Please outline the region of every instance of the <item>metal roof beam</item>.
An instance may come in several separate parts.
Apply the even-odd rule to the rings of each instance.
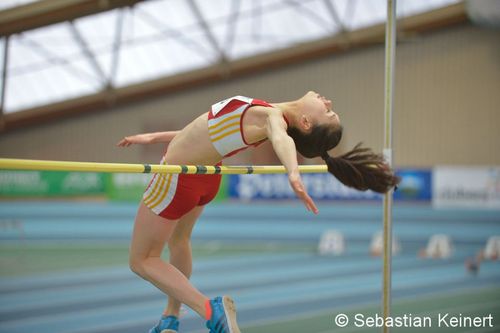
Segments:
[[[103,70],[97,60],[95,56],[87,43],[78,30],[74,23],[70,22],[69,28],[75,40],[82,50],[84,55],[85,55],[93,69],[100,79],[103,86],[106,86],[107,82],[106,76]]]
[[[323,0],[324,4],[326,7],[332,19],[339,28],[340,26],[340,30],[342,31],[345,31],[346,29],[344,24],[340,18],[334,5],[331,1],[332,0]]]
[[[0,37],[6,36],[37,28],[78,18],[110,10],[121,7],[132,6],[144,0],[49,0],[43,0],[0,11]]]
[[[285,3],[293,7],[297,12],[298,13],[304,17],[306,17],[312,22],[317,25],[322,27],[329,31],[331,31],[330,27],[329,22],[325,21],[322,17],[313,10],[312,10],[305,6],[303,2],[294,0],[286,0]]]
[[[135,16],[143,20],[142,21],[146,24],[155,29],[162,35],[166,38],[171,38],[175,40],[185,47],[189,49],[194,53],[201,56],[207,57],[207,59],[212,59],[208,57],[210,50],[205,47],[187,34],[181,29],[176,29],[172,28],[164,22],[159,19],[151,14],[145,11],[141,10],[134,10]]]
[[[224,49],[225,49],[227,54],[229,54],[232,48],[235,39],[240,10],[240,0],[233,0],[232,3],[232,9],[228,18],[225,44]]]
[[[5,132],[71,116],[106,110],[117,106],[124,105],[154,97],[189,89],[206,84],[212,85],[230,78],[236,78],[302,62],[323,57],[330,57],[336,53],[346,52],[350,49],[369,47],[383,43],[385,34],[385,24],[382,23],[371,27],[349,32],[349,45],[342,45],[345,39],[337,35],[320,40],[301,44],[293,47],[251,57],[232,61],[227,64],[228,70],[227,75],[221,75],[219,64],[205,68],[128,86],[117,88],[112,92],[106,91],[65,101],[6,114],[0,117],[0,122],[5,122],[0,129],[0,135]],[[452,26],[464,24],[468,21],[464,3],[457,4],[429,12],[405,18],[398,23],[402,33],[425,33]]]
[[[193,13],[197,19],[199,23],[203,29],[208,40],[214,49],[217,54],[219,58],[218,60],[222,63],[227,61],[225,53],[222,49],[213,33],[210,28],[209,24],[206,21],[201,11],[195,1],[196,0],[186,0]]]
[[[0,116],[3,116],[4,112],[5,98],[6,93],[7,77],[8,62],[9,46],[9,37],[6,37],[4,41],[3,50],[3,62],[2,67],[0,95]],[[3,127],[3,122],[2,120],[2,126],[0,127]]]
[[[109,74],[107,86],[112,87],[117,75],[118,68],[120,56],[120,51],[122,43],[123,22],[124,20],[124,10],[120,10],[117,16],[115,27],[115,37],[113,45],[113,52],[110,72]]]
[[[71,74],[85,84],[89,84],[89,82],[95,82],[97,77],[86,71],[74,66],[69,59],[60,56],[51,50],[50,51],[48,46],[43,45],[36,41],[21,34],[18,42],[23,44],[28,47],[30,47],[33,52],[35,52],[48,63],[55,66],[63,66],[67,72]],[[35,65],[21,68],[22,69],[10,69],[10,75],[21,75],[42,69],[47,67],[47,63],[40,63]]]

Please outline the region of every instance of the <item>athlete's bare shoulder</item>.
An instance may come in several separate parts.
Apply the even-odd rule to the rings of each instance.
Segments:
[[[265,116],[266,118],[272,115],[277,115],[281,116],[282,115],[282,111],[280,109],[273,105],[266,106],[264,105],[252,105],[250,108],[251,112],[257,114],[261,116]]]

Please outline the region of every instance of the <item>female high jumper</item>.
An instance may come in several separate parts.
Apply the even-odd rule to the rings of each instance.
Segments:
[[[308,158],[320,157],[326,162],[329,172],[345,185],[360,190],[372,190],[383,194],[396,185],[399,181],[381,155],[374,154],[369,148],[361,148],[359,144],[352,150],[340,156],[334,157],[328,154],[329,150],[337,146],[341,138],[342,132],[339,117],[333,110],[332,102],[314,91],[310,91],[296,101],[279,103],[269,103],[261,100],[240,96],[229,98],[213,105],[208,112],[203,114],[179,131],[173,131],[141,134],[125,137],[117,145],[125,148],[133,144],[170,143],[161,163],[173,165],[218,165],[224,158],[235,154],[251,146],[256,146],[266,140],[270,141],[275,152],[286,169],[291,187],[309,211],[317,215],[318,209],[303,185],[299,171],[296,151]],[[221,180],[221,175],[155,174],[145,192],[136,216],[130,250],[130,269],[168,295],[168,303],[158,324],[151,329],[150,333],[178,332],[180,305],[185,304],[207,320],[206,325],[211,333],[239,333],[234,303],[228,295],[210,299],[194,287],[189,280],[192,270],[192,257],[190,243],[191,232],[205,205],[215,197]],[[163,261],[160,257],[166,243],[169,247],[170,262]]]

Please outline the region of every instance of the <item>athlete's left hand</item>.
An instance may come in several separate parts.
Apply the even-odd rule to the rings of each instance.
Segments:
[[[148,144],[152,143],[152,135],[148,133],[146,134],[139,134],[125,137],[117,143],[117,146],[122,147],[127,147],[133,144]]]
[[[300,174],[291,172],[289,175],[289,181],[296,195],[301,199],[308,210],[308,211],[312,211],[314,214],[318,214],[319,211],[311,197],[308,194],[303,184],[301,179]]]

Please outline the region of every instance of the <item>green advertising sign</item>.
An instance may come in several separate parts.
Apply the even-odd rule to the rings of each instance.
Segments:
[[[139,202],[153,175],[149,174],[125,174],[118,173],[110,175],[106,182],[106,192],[109,199],[119,201],[135,201]],[[223,175],[221,185],[215,201],[223,200],[227,198],[227,186],[226,177]]]
[[[0,197],[4,198],[57,197],[96,196],[102,196],[114,201],[130,201],[139,202],[145,190],[151,179],[152,174],[104,173],[82,172],[46,171],[14,171],[0,170]],[[223,176],[221,186],[215,201],[223,200],[227,198],[227,186],[226,177]]]
[[[152,175],[148,174],[136,174],[118,173],[110,174],[106,181],[106,192],[108,199],[116,201],[135,201],[139,202],[141,198],[143,193],[151,179]]]
[[[50,171],[10,171],[2,170],[0,173],[0,196],[5,197],[43,197],[66,196],[97,195],[102,195],[104,192],[104,174],[96,173]]]

